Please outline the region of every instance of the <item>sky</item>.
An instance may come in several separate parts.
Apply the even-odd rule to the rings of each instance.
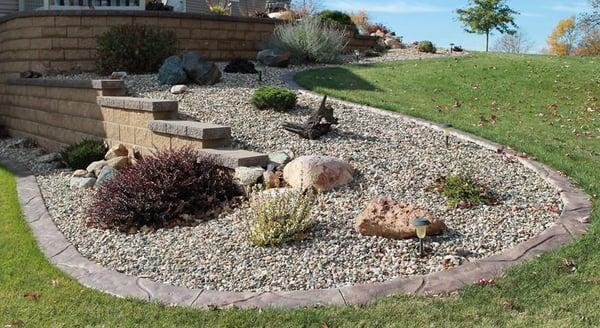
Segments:
[[[456,20],[455,9],[468,6],[468,0],[412,0],[396,1],[374,0],[322,0],[323,7],[350,12],[362,9],[366,11],[374,22],[381,22],[403,37],[405,41],[430,40],[440,47],[448,47],[451,42],[470,50],[485,50],[485,36],[465,33],[460,21]],[[507,4],[513,9],[520,12],[515,21],[520,28],[534,44],[532,52],[539,52],[546,47],[546,38],[560,20],[585,11],[589,8],[587,0],[508,0]],[[490,46],[492,46],[499,33],[491,37]]]

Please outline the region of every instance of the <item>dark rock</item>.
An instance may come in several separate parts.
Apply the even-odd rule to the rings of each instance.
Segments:
[[[255,64],[247,60],[241,59],[235,59],[231,61],[230,61],[226,67],[225,67],[224,71],[228,73],[254,74],[258,73],[258,72],[255,68]]]
[[[185,51],[182,57],[183,59],[183,69],[191,81],[200,85],[211,85],[220,81],[222,74],[218,67],[213,63],[205,62],[197,52],[191,51]]]
[[[24,71],[26,72],[21,72],[20,75],[21,78],[41,78],[42,76],[42,74],[38,72],[32,71]]]
[[[171,56],[166,59],[163,64],[160,68],[158,77],[161,84],[173,85],[182,84],[186,84],[188,81],[188,77],[186,73],[183,68],[183,61],[179,57],[175,56]]]
[[[257,60],[261,63],[266,66],[275,67],[279,67],[284,68],[289,66],[291,53],[274,49],[266,49],[261,51],[257,55]]]

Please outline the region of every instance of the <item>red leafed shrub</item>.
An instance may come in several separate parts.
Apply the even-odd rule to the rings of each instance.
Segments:
[[[132,166],[122,170],[114,177],[102,184],[98,189],[88,210],[88,225],[106,229],[114,228],[125,232],[145,226],[156,229],[188,224],[200,219],[209,219],[221,210],[224,203],[242,193],[234,181],[230,171],[217,165],[211,157],[202,157],[198,160],[198,152],[187,147],[176,150],[162,151],[144,159]]]

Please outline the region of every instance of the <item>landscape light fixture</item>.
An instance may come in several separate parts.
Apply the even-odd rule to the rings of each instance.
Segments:
[[[424,252],[424,240],[426,236],[427,232],[427,228],[431,225],[431,223],[428,219],[424,218],[416,218],[411,221],[411,223],[415,228],[416,233],[418,238],[419,238],[419,253],[420,257],[424,257],[425,253]]]
[[[266,68],[262,63],[258,62],[257,61],[256,68],[258,72],[258,81],[261,82],[263,81],[263,72],[264,72]]]
[[[453,53],[453,51],[455,44],[454,43],[450,43],[450,53]]]
[[[356,62],[359,62],[360,60],[360,51],[357,49],[355,49],[354,52]]]
[[[450,130],[452,127],[452,125],[450,124],[445,124],[443,125],[442,126],[442,130],[444,134],[445,140],[445,144],[446,148],[449,148],[449,144]]]

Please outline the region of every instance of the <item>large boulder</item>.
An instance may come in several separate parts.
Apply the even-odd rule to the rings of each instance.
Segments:
[[[354,168],[349,164],[341,160],[335,158],[324,156],[302,156],[292,161],[285,166],[283,173],[285,181],[294,188],[300,188],[304,189],[312,187],[321,192],[330,190],[337,187],[345,185],[353,180]]]
[[[105,160],[102,160],[98,161],[90,163],[86,169],[87,172],[92,173],[96,176],[98,176],[103,167],[107,165],[107,161]]]
[[[122,144],[116,144],[109,149],[105,155],[105,160],[109,160],[118,157],[128,156],[128,151],[127,147]]]
[[[280,67],[284,68],[289,66],[291,54],[287,52],[274,49],[267,49],[260,51],[257,55],[257,60],[261,63],[266,66],[275,67]]]
[[[259,179],[262,177],[265,170],[260,167],[236,167],[234,177],[239,181],[240,185],[245,186],[251,186],[257,184]]]
[[[106,165],[115,169],[118,170],[122,169],[131,165],[131,161],[130,157],[126,156],[119,156],[121,157],[116,157],[106,161]],[[99,177],[99,173],[95,175]]]
[[[213,63],[209,63],[203,60],[199,53],[192,51],[185,51],[182,57],[183,68],[189,79],[193,82],[200,85],[212,85],[220,81],[222,74],[218,67]]]
[[[416,218],[426,218],[432,223],[427,229],[427,235],[435,235],[444,232],[447,228],[443,221],[436,218],[429,211],[412,205],[399,202],[391,198],[385,197],[380,197],[369,202],[361,214],[357,217],[355,225],[356,230],[362,235],[369,236],[376,236],[394,239],[407,239],[416,237],[415,227],[411,225],[411,221]]]
[[[104,166],[106,167],[103,167],[98,176],[95,184],[96,188],[100,186],[117,175],[118,171],[112,167],[108,166]]]
[[[183,67],[183,63],[182,59],[177,56],[171,56],[166,59],[160,68],[158,78],[161,84],[171,85],[184,84],[188,83],[189,79]]]

